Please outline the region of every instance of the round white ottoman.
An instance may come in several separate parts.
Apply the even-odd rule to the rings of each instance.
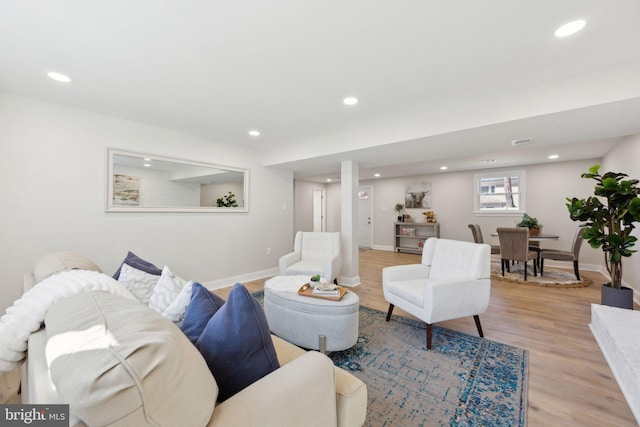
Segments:
[[[265,283],[264,294],[264,309],[271,332],[283,339],[304,348],[325,351],[338,351],[350,348],[357,342],[358,335],[359,305],[359,298],[357,294],[349,291],[338,301],[315,298],[298,295],[297,291],[301,286],[309,281],[309,276],[276,276]]]

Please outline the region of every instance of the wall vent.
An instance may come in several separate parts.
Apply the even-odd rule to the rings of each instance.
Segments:
[[[519,146],[533,143],[533,138],[525,138],[523,139],[512,140],[511,142],[512,146]]]

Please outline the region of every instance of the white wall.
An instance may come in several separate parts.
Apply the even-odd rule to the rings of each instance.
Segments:
[[[301,180],[296,180],[294,183],[294,201],[295,205],[294,210],[294,233],[298,231],[313,231],[313,192],[314,188],[323,188],[325,185]],[[293,248],[293,240],[291,243],[291,248]]]
[[[161,267],[167,264],[182,278],[206,282],[233,280],[239,277],[259,277],[266,271],[276,271],[278,257],[289,250],[293,239],[293,179],[291,173],[263,167],[258,154],[249,150],[112,117],[60,106],[0,92],[0,181],[2,185],[2,207],[0,211],[0,269],[3,279],[0,285],[0,310],[4,311],[20,294],[23,273],[29,271],[35,258],[52,250],[74,250],[87,256],[112,275],[129,250]],[[250,169],[250,213],[105,213],[107,147],[125,150],[234,166]],[[271,256],[266,255],[266,247],[272,248]]]
[[[629,137],[618,145],[609,153],[605,157],[601,163],[600,173],[604,173],[610,171],[615,172],[626,173],[630,179],[640,179],[640,135],[634,135]],[[623,259],[623,281],[626,286],[634,288],[636,292],[640,292],[640,252],[638,252],[630,257]],[[640,231],[637,227],[633,232],[640,240]],[[640,251],[640,247],[640,243],[637,242],[634,249]]]
[[[442,238],[472,241],[472,235],[468,227],[471,222],[480,224],[486,242],[497,244],[497,239],[492,240],[489,234],[499,226],[509,226],[520,220],[521,215],[509,216],[476,216],[473,212],[473,191],[474,175],[477,171],[466,172],[445,172],[437,174],[387,179],[364,180],[359,184],[373,186],[373,208],[373,247],[377,249],[393,250],[394,243],[393,224],[396,220],[397,214],[393,209],[396,203],[404,203],[405,188],[409,184],[430,180],[432,191],[432,209],[436,214]],[[569,249],[577,224],[570,220],[565,204],[567,197],[588,195],[592,189],[591,184],[579,176],[599,160],[593,159],[584,161],[558,162],[522,167],[526,172],[526,207],[529,214],[538,218],[543,225],[544,232],[561,236],[558,241],[545,242],[544,247]],[[333,227],[328,227],[330,231],[339,230],[340,208],[340,184],[328,184],[327,189],[328,221]],[[580,263],[602,266],[601,252],[583,244]],[[424,221],[423,209],[409,209],[408,213],[418,222]]]

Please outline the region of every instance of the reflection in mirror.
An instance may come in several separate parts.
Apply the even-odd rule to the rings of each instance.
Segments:
[[[110,149],[108,153],[108,181],[107,212],[134,212],[138,211],[155,212],[248,212],[248,170],[239,168],[119,151]]]

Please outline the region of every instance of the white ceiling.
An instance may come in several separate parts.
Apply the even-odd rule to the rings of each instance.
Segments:
[[[625,135],[640,133],[640,0],[449,0],[348,0],[290,0],[168,1],[150,0],[94,2],[83,0],[0,0],[0,90],[188,133],[224,143],[244,145],[263,151],[265,165],[293,169],[297,178],[320,179],[338,176],[342,159],[359,161],[362,180],[379,171],[384,177],[438,172],[442,164],[451,171],[483,168],[481,160],[496,159],[489,168],[544,162],[554,152],[562,160],[600,157]],[[584,31],[562,40],[552,36],[557,26],[578,18],[588,20]],[[53,70],[70,75],[74,82],[66,85],[49,80],[45,73]],[[510,140],[533,137],[534,144],[513,148]],[[343,97],[358,96],[360,103],[350,108],[342,104]],[[246,134],[252,128],[262,132],[258,138]]]

